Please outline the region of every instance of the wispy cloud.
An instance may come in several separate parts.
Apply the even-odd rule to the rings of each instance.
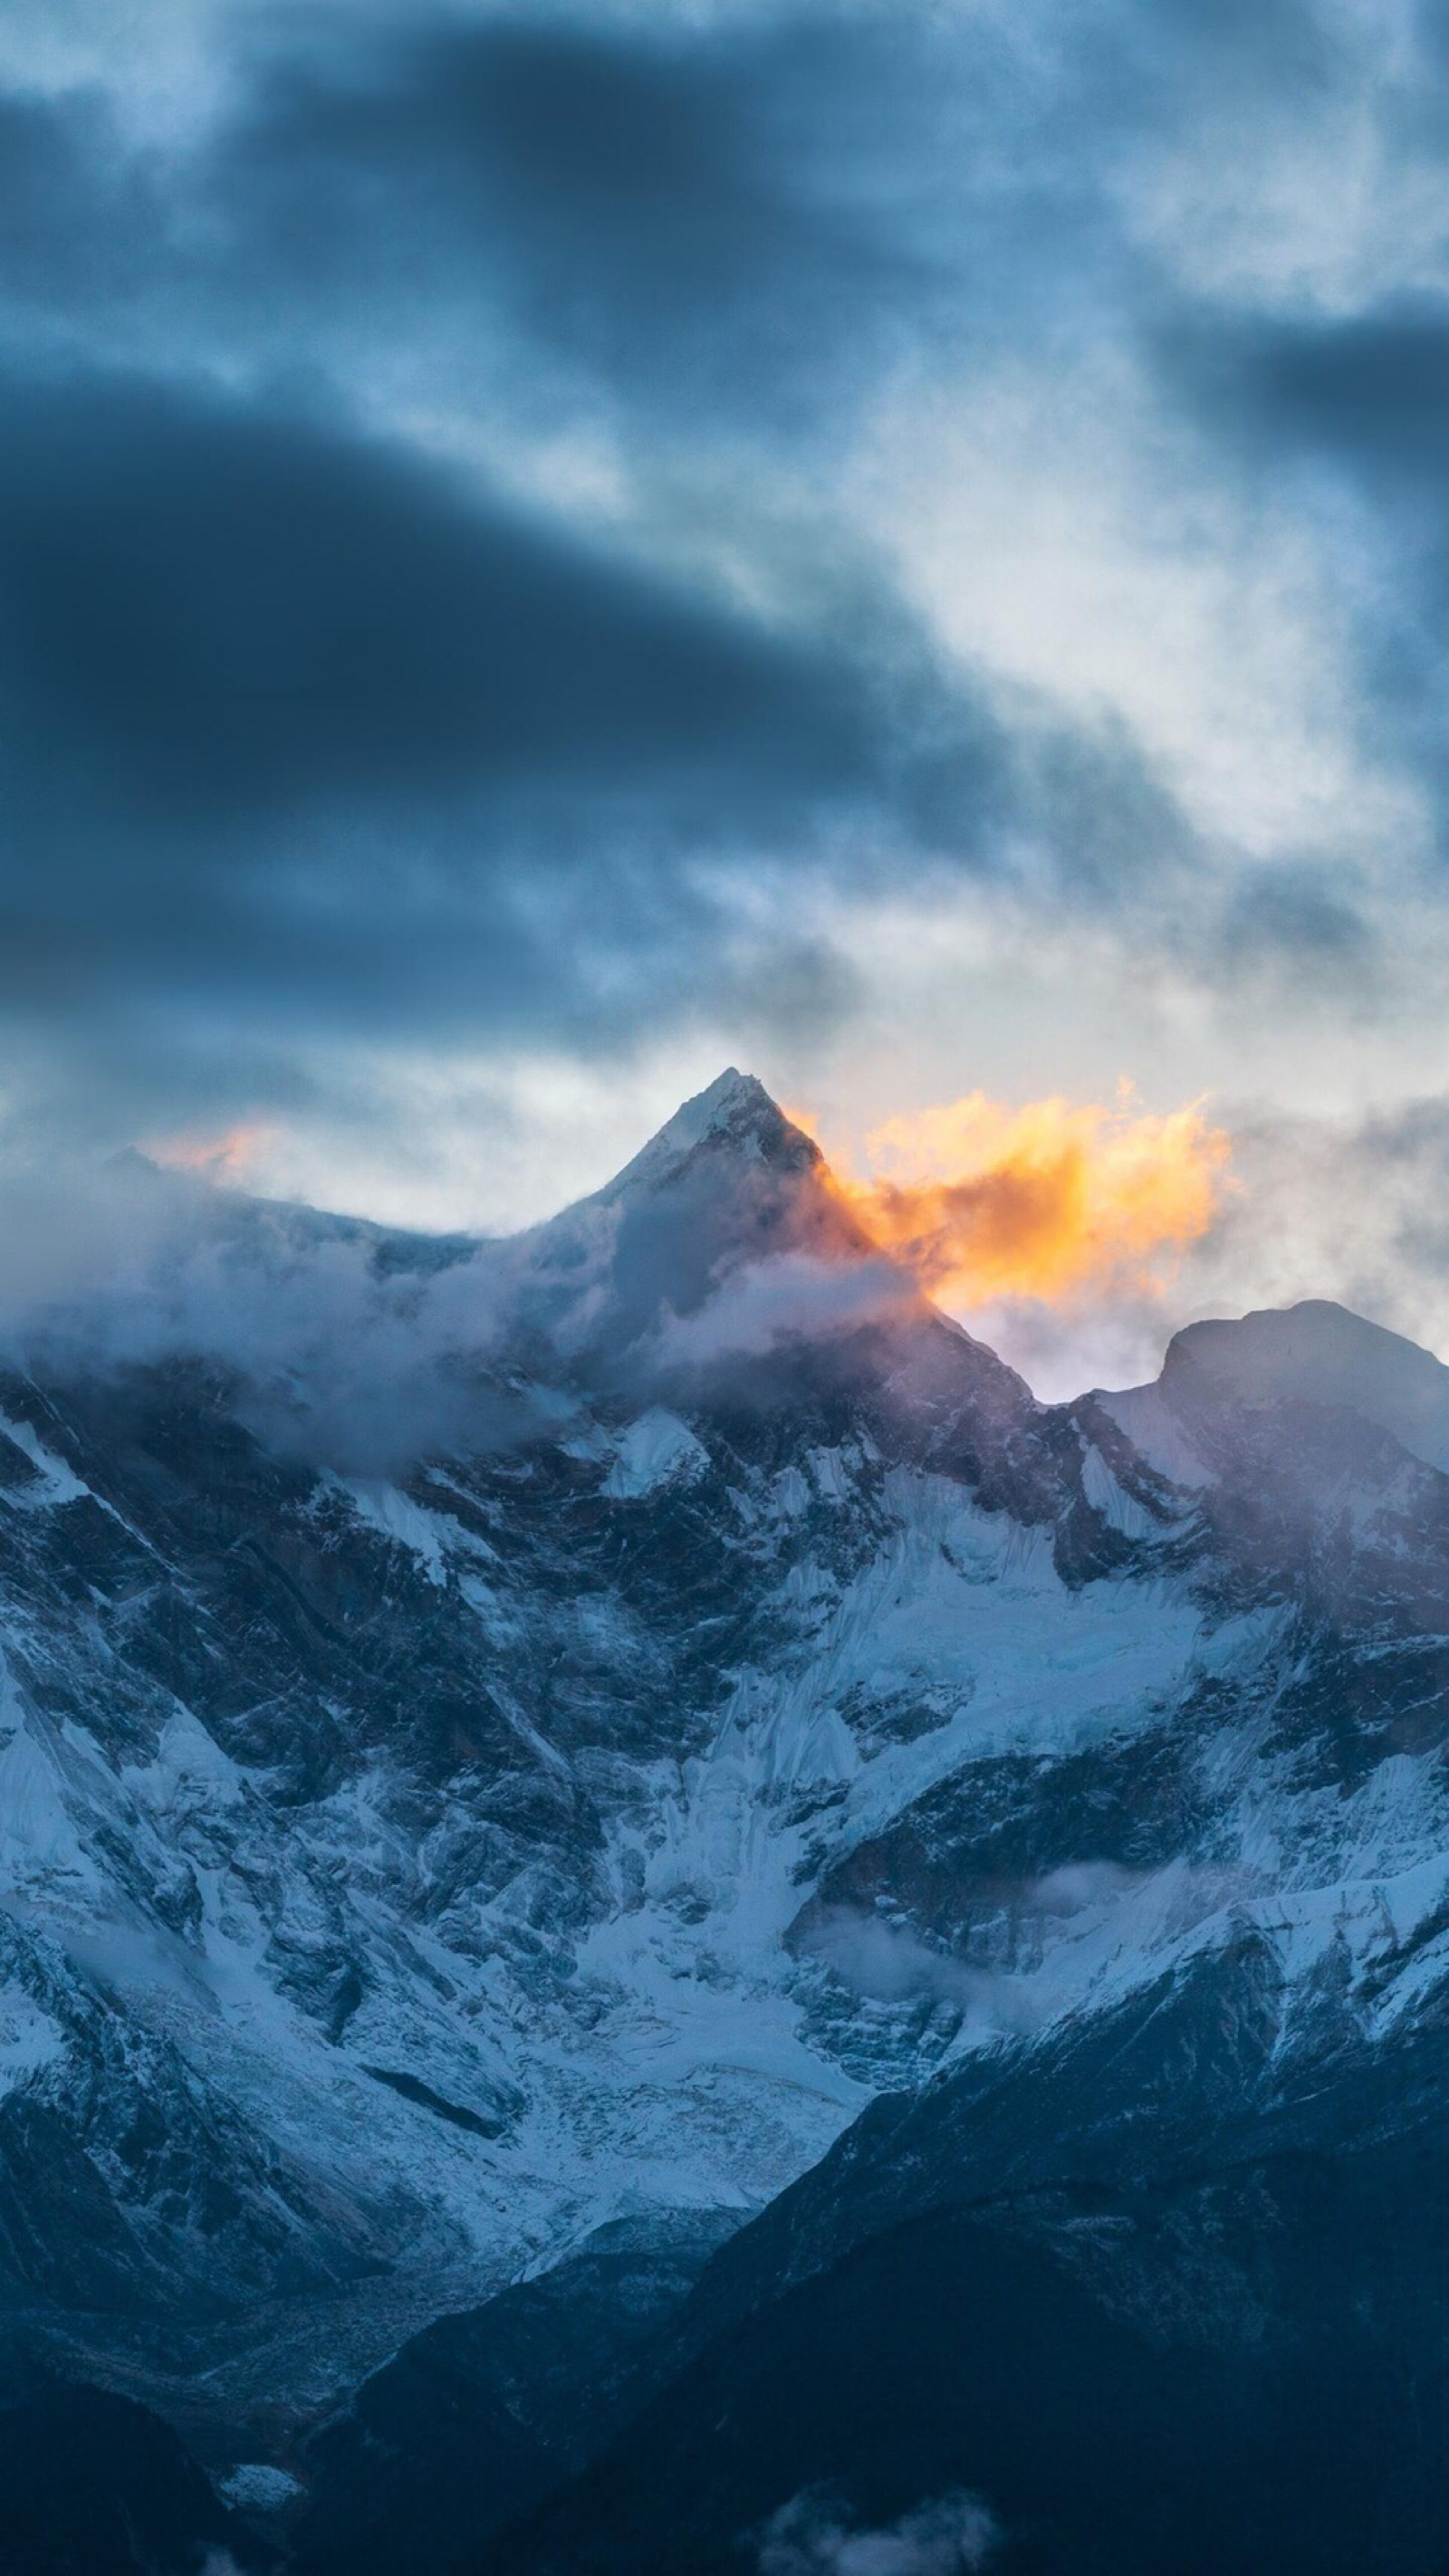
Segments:
[[[804,1253],[782,1252],[731,1271],[695,1313],[667,1316],[641,1355],[662,1372],[698,1370],[732,1358],[760,1356],[790,1342],[820,1339],[889,1319],[913,1304],[915,1293],[909,1273],[888,1258],[823,1259]]]
[[[970,1309],[1005,1295],[1033,1296],[1049,1304],[1119,1292],[1154,1295],[1178,1267],[1185,1249],[1207,1232],[1229,1190],[1230,1138],[1194,1104],[1164,1116],[1147,1112],[1125,1091],[1113,1106],[1050,1098],[1013,1107],[976,1094],[884,1121],[865,1140],[870,1177],[843,1176],[840,1186],[872,1237],[946,1304]]]
[[[984,2501],[968,2493],[956,2491],[910,2508],[888,2524],[869,2525],[853,2516],[846,2505],[818,2492],[800,2495],[777,2511],[759,2538],[758,2576],[960,2576],[988,2566],[1002,2537],[999,2522]]]
[[[527,1398],[489,1372],[513,1311],[517,1280],[485,1250],[432,1268],[388,1266],[372,1230],[233,1198],[188,1174],[168,1175],[134,1161],[96,1171],[0,1176],[0,1355],[12,1365],[65,1377],[192,1361],[230,1374],[238,1415],[274,1449],[346,1472],[378,1475],[446,1445],[497,1446],[536,1433],[540,1419]]]

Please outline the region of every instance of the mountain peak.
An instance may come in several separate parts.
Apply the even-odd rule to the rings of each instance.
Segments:
[[[823,1166],[823,1158],[811,1139],[788,1119],[758,1078],[730,1066],[701,1093],[688,1099],[630,1162],[596,1195],[607,1205],[626,1192],[660,1187],[680,1174],[702,1150],[730,1150],[743,1161],[764,1164],[777,1171],[802,1174]]]
[[[1449,1470],[1449,1369],[1420,1345],[1329,1300],[1308,1300],[1288,1308],[1253,1311],[1236,1321],[1213,1320],[1194,1323],[1176,1334],[1167,1352],[1161,1383],[1164,1393],[1201,1391],[1219,1399],[1257,1407],[1282,1400],[1315,1403],[1350,1411],[1390,1433],[1406,1449],[1432,1466]]]
[[[630,1162],[601,1189],[561,1212],[529,1237],[536,1274],[574,1310],[588,1300],[588,1340],[593,1349],[625,1353],[657,1331],[662,1320],[699,1314],[729,1275],[783,1254],[815,1263],[859,1261],[875,1251],[834,1189],[820,1149],[788,1118],[758,1079],[731,1066],[701,1093],[686,1101]]]
[[[740,1107],[765,1107],[781,1113],[758,1078],[730,1065],[703,1091],[684,1104],[677,1117],[692,1112],[707,1114],[711,1122],[718,1116],[727,1116]]]

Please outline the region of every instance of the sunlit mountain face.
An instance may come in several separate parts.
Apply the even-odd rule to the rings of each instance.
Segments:
[[[1438,2451],[1439,2181],[1449,1848],[1443,1770],[1449,1373],[1426,1351],[1328,1302],[1183,1331],[1154,1383],[1051,1405],[946,1314],[760,1082],[731,1070],[680,1110],[611,1183],[520,1238],[407,1236],[133,1161],[109,1172],[85,1219],[127,1257],[38,1301],[0,1391],[3,1925],[1,2454],[14,2564],[195,2569],[209,2548],[242,2567],[644,2570],[882,2566],[1131,2567],[1437,2568],[1449,2551]],[[1144,2421],[1162,2473],[1137,2473]]]

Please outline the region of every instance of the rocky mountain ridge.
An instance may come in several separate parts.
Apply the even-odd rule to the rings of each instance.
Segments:
[[[1449,1829],[1441,1754],[1449,1691],[1449,1480],[1439,1471],[1449,1370],[1336,1308],[1188,1330],[1155,1388],[1052,1407],[929,1305],[859,1232],[813,1146],[750,1079],[726,1074],[597,1196],[507,1245],[427,1241],[191,1191],[126,1297],[159,1322],[107,1338],[71,1305],[0,1383],[0,2124],[0,2365],[18,2390],[41,2362],[158,2406],[214,2466],[310,2462],[315,2428],[426,2323],[576,2257],[609,2226],[707,2245],[743,2226],[689,2298],[670,2367],[922,2204],[922,2170],[1018,2189],[1061,2062],[1250,1958],[1260,2057],[1281,2071],[1391,2062],[1439,2025],[1449,1968]],[[358,1468],[315,1403],[286,1341],[338,1289],[390,1452]],[[379,1400],[397,1348],[428,1354],[424,1440],[407,1453]],[[815,2255],[761,2253],[780,2214],[829,2204]],[[1191,2040],[1183,2111],[1200,2121],[1215,2080]]]

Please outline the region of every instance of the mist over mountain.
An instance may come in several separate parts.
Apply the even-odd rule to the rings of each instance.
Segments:
[[[522,1237],[424,1238],[256,1199],[133,1161],[41,1206],[5,1279],[0,1417],[0,2210],[0,2388],[87,2466],[97,2566],[193,2571],[207,2547],[328,2576],[425,2564],[456,2570],[1135,2569],[1438,2570],[1449,2553],[1438,2457],[1442,2054],[1449,1975],[1445,1370],[1425,1352],[1331,1305],[1187,1329],[1154,1386],[1046,1407],[874,1245],[816,1148],[750,1077],[727,1071],[608,1185]],[[159,2501],[156,2533],[126,2540],[132,2475]]]

